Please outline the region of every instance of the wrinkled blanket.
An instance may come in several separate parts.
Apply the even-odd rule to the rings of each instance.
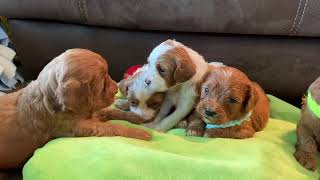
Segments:
[[[115,179],[120,180],[135,179],[144,180],[179,180],[240,179],[268,180],[303,179],[319,179],[319,171],[312,172],[305,169],[297,163],[293,156],[296,139],[295,129],[300,113],[298,109],[270,95],[271,102],[271,117],[267,126],[263,131],[256,133],[254,138],[241,140],[216,138],[212,139],[196,137],[186,137],[183,129],[175,129],[165,134],[152,131],[153,138],[150,142],[120,137],[64,138],[55,140],[50,142],[42,148],[37,150],[34,155],[25,166],[23,171],[24,179],[29,180],[86,180],[90,179],[95,180]],[[135,126],[123,121],[114,122]]]

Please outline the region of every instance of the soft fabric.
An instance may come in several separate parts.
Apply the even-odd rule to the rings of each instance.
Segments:
[[[1,56],[10,61],[13,61],[14,57],[15,57],[16,53],[13,49],[10,48],[0,44],[0,56]],[[1,38],[1,27],[0,29],[0,40]]]
[[[123,79],[127,79],[127,78],[135,73],[138,69],[142,67],[142,65],[133,65],[135,66],[130,66],[125,72],[123,78]]]
[[[269,96],[271,104],[271,118],[267,126],[263,131],[256,133],[254,138],[240,140],[232,139],[224,139],[220,138],[212,139],[196,137],[186,137],[183,129],[175,129],[166,134],[156,132],[152,131],[154,137],[151,142],[148,142],[120,137],[102,138],[90,137],[92,138],[69,138],[59,139],[52,141],[42,148],[37,150],[34,155],[25,166],[23,172],[25,180],[56,180],[70,179],[85,180],[90,179],[99,180],[112,179],[125,180],[129,179],[150,180],[179,179],[183,180],[194,179],[200,180],[205,179],[257,179],[261,180],[278,179],[319,179],[319,171],[312,172],[305,169],[297,163],[293,156],[296,139],[295,130],[296,126],[295,122],[299,119],[299,109],[284,102],[272,96]],[[130,126],[136,126],[126,122],[114,121],[118,123],[128,124]]]

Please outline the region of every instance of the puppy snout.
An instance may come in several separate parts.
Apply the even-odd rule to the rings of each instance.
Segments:
[[[113,95],[117,94],[118,90],[118,87],[116,82],[112,80],[111,81],[111,87],[110,85],[109,90],[113,93],[111,94],[115,94]]]
[[[145,79],[145,83],[148,87],[151,83],[151,80],[147,79]]]
[[[214,117],[217,113],[214,111],[210,109],[206,108],[204,113],[205,113],[206,116],[210,117]]]

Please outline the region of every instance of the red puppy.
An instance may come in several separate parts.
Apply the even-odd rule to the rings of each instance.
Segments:
[[[78,49],[69,50],[52,60],[42,71],[36,80],[31,82],[26,88],[14,93],[0,97],[0,169],[15,168],[22,167],[35,150],[54,138],[64,137],[101,136],[122,136],[146,140],[150,140],[150,135],[146,132],[142,130],[130,128],[120,125],[100,122],[99,119],[91,118],[91,114],[95,111],[104,107],[111,105],[114,100],[114,96],[117,91],[117,85],[108,74],[108,67],[106,61],[99,55],[88,50]]]
[[[256,131],[262,130],[265,126],[269,118],[269,101],[265,93],[259,85],[249,80],[249,79],[243,72],[231,67],[210,67],[200,87],[200,100],[194,111],[190,116],[188,122],[187,134],[194,136],[202,136],[216,138],[235,138],[240,139],[253,137]]]

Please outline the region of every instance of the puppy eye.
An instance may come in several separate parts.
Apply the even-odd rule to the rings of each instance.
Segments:
[[[130,102],[131,106],[135,107],[138,106],[138,102],[136,101],[132,101]]]
[[[151,106],[148,107],[154,108],[158,107],[160,104],[161,103],[155,102],[149,105]]]
[[[205,95],[208,95],[209,93],[209,88],[207,86],[204,90]]]
[[[238,103],[238,101],[233,98],[229,98],[228,102],[229,100],[229,103],[234,104],[234,103]]]
[[[164,73],[165,71],[165,69],[163,67],[159,66],[157,68],[159,72],[160,73]]]

